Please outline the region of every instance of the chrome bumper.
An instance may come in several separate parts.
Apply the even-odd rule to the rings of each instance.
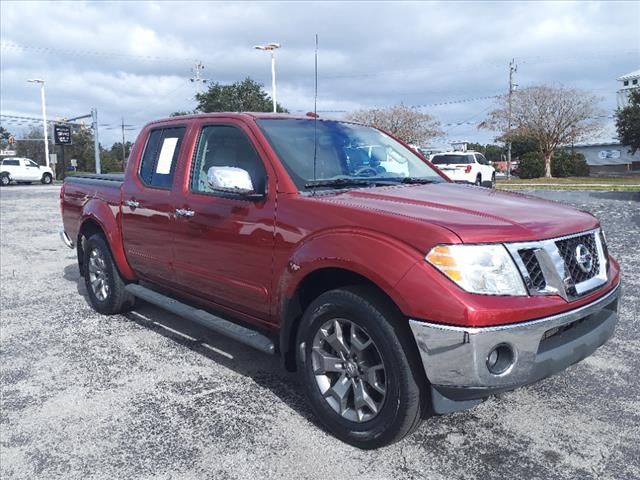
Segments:
[[[541,319],[510,325],[481,328],[456,327],[410,320],[410,326],[417,344],[426,374],[431,384],[435,413],[444,413],[471,407],[490,395],[534,382],[558,372],[590,355],[612,336],[618,318],[617,311],[620,288],[619,283],[613,290],[591,303],[570,311]],[[489,355],[494,348],[500,345],[507,346],[513,353],[511,365],[499,374],[492,373],[487,366]]]
[[[74,243],[66,233],[64,230],[61,230],[60,232],[60,236],[63,242],[68,248],[73,249],[74,247]]]

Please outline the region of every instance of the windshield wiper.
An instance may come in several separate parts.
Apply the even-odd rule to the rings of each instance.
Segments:
[[[441,183],[439,182],[441,181],[432,179],[419,177],[403,177],[398,179],[401,183],[406,184],[422,184]]]
[[[374,186],[380,183],[379,181],[372,179],[343,178],[342,178],[335,179],[327,179],[311,181],[304,184],[305,188],[316,187],[338,187],[336,188],[349,187]]]

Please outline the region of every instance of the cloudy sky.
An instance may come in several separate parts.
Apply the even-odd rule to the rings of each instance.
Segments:
[[[196,85],[190,82],[196,60],[204,63],[203,78],[227,84],[250,76],[271,89],[269,54],[252,49],[255,44],[274,42],[283,44],[277,55],[278,101],[292,112],[313,110],[314,33],[320,35],[318,108],[327,116],[340,117],[345,111],[403,103],[416,106],[440,119],[447,140],[491,141],[494,134],[474,128],[492,107],[492,100],[484,98],[506,93],[510,58],[515,58],[518,65],[517,82],[520,87],[541,83],[586,89],[602,97],[601,108],[610,114],[615,107],[616,77],[640,68],[640,2],[374,2],[279,2],[275,3],[155,2],[34,2],[3,0],[0,5],[1,59],[1,114],[40,117],[40,100],[37,87],[25,80],[36,77],[46,79],[47,110],[50,118],[79,116],[94,107],[99,110],[101,140],[108,146],[121,135],[115,127],[122,119],[133,129],[126,132],[130,140],[146,122],[179,110],[193,109]],[[18,130],[13,122],[2,116],[4,128]]]

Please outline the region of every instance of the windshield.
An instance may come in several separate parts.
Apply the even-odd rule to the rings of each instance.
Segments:
[[[432,158],[431,162],[435,165],[450,164],[468,164],[473,163],[471,156],[467,155],[437,155]]]
[[[418,156],[387,135],[373,128],[335,121],[316,121],[309,119],[258,119],[257,122],[287,170],[299,190],[306,190],[319,186],[329,186],[332,182],[336,185],[350,186],[395,183],[421,183],[442,182],[446,181]],[[314,172],[314,138],[317,138],[315,176]]]

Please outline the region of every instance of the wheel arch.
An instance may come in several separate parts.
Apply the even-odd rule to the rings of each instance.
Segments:
[[[292,296],[287,299],[282,309],[281,324],[279,339],[279,348],[285,370],[292,372],[296,370],[296,338],[301,317],[308,306],[319,296],[328,291],[349,286],[364,286],[375,292],[379,300],[400,311],[398,304],[385,289],[365,275],[343,267],[322,267],[308,273],[298,284]]]
[[[115,219],[111,228],[106,228],[100,220],[94,215],[87,215],[82,222],[79,229],[76,244],[78,263],[81,275],[84,275],[84,245],[85,239],[96,233],[100,234],[104,237],[115,263],[116,267],[123,278],[130,281],[136,280],[135,274],[127,263],[122,242],[119,238],[114,239],[114,230],[117,235],[120,231]]]

